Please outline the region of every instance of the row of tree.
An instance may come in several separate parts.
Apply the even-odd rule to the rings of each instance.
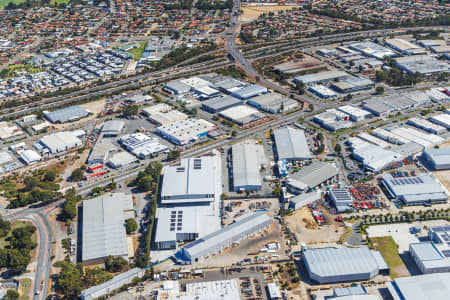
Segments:
[[[0,268],[6,268],[17,274],[24,272],[31,260],[30,251],[36,247],[36,242],[33,241],[32,237],[36,230],[35,226],[27,225],[23,227],[15,228],[11,231],[11,223],[5,220],[0,217],[0,238],[5,238],[8,243],[5,247],[0,249]]]

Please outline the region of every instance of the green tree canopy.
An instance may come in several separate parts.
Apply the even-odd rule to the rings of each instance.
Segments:
[[[126,220],[126,230],[127,234],[130,234],[134,232],[138,229],[138,225],[134,218],[130,218]]]

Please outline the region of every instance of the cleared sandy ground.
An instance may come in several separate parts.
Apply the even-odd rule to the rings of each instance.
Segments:
[[[266,13],[278,11],[282,11],[291,10],[295,6],[287,5],[279,5],[263,6],[259,6],[253,5],[255,6],[242,6],[241,9],[243,12],[240,18],[242,22],[249,22],[254,20],[258,18],[261,14]]]

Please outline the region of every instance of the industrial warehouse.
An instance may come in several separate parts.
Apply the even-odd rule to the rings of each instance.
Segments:
[[[144,159],[168,150],[168,147],[160,143],[155,137],[151,137],[146,135],[142,133],[133,133],[135,134],[130,134],[122,136],[119,141],[125,148],[125,149],[133,154],[139,158]]]
[[[82,258],[83,264],[88,265],[103,263],[104,259],[108,256],[120,256],[127,260],[129,257],[133,257],[135,253],[129,253],[129,250],[134,248],[127,245],[133,241],[127,239],[124,225],[126,219],[134,218],[135,214],[133,203],[132,196],[121,193],[114,193],[83,201],[82,232]]]
[[[43,115],[44,115],[46,119],[52,123],[62,123],[74,121],[80,119],[89,115],[89,111],[88,111],[80,106],[76,105],[65,108],[53,111],[43,111]]]
[[[256,122],[265,118],[265,115],[254,108],[250,106],[242,104],[243,105],[234,106],[230,108],[224,110],[220,112],[220,116],[237,124],[243,126]]]
[[[274,130],[273,134],[276,146],[278,160],[294,161],[298,161],[307,160],[311,159],[312,157],[307,140],[305,134],[303,130],[297,129],[290,127],[284,127],[279,129]]]
[[[262,186],[261,179],[260,170],[266,166],[264,150],[262,145],[257,144],[255,140],[249,140],[232,146],[232,167],[233,189],[235,192],[244,191],[260,191]]]
[[[251,213],[253,214],[243,216],[237,219],[235,223],[227,226],[220,230],[203,237],[200,239],[183,247],[175,256],[186,263],[191,263],[207,257],[213,254],[221,251],[235,243],[236,243],[252,234],[259,232],[269,227],[271,223],[271,218],[267,215],[263,213]]]
[[[405,205],[422,205],[425,203],[433,204],[438,203],[447,203],[448,198],[445,191],[437,180],[430,174],[423,173],[418,175],[404,178],[395,178],[388,174],[382,174],[381,176],[383,185],[386,189],[390,197],[401,201]]]
[[[429,163],[434,170],[446,170],[450,169],[450,148],[442,148],[438,149],[425,149],[422,155],[425,160]]]
[[[159,250],[168,249],[176,249],[177,242],[184,242],[191,241],[204,236],[221,228],[220,221],[220,197],[222,193],[221,162],[220,154],[216,153],[214,155],[197,158],[182,159],[179,165],[165,166],[162,171],[162,182],[160,198],[160,203],[156,213],[156,226],[154,242],[154,248]]]
[[[407,277],[397,278],[392,281],[386,283],[389,292],[393,300],[422,300],[426,299],[439,300],[447,300],[450,293],[450,273],[438,273],[434,274],[430,274]]]
[[[172,143],[178,145],[185,145],[195,141],[202,137],[206,136],[208,133],[216,128],[216,125],[205,120],[201,119],[188,119],[186,120],[181,120],[170,123],[166,125],[161,126],[156,129],[156,133],[158,134]]]
[[[321,284],[331,283],[348,282],[367,280],[371,279],[381,273],[387,274],[389,269],[380,252],[370,250],[366,247],[356,248],[333,248],[309,248],[303,249],[302,257],[307,271],[311,279]]]
[[[232,96],[226,95],[227,96],[213,98],[202,102],[202,109],[211,113],[217,113],[229,108],[242,104],[242,101]]]
[[[247,104],[255,107],[269,113],[275,114],[285,112],[296,109],[298,106],[298,102],[294,100],[287,98],[280,94],[276,93],[267,93],[253,98],[248,100]]]
[[[55,154],[61,152],[67,151],[82,145],[82,141],[72,132],[62,131],[64,132],[58,132],[42,137],[39,141],[39,143],[50,151],[50,153]]]
[[[286,183],[288,190],[295,194],[298,194],[303,191],[314,188],[334,178],[338,174],[338,170],[335,165],[330,164],[325,162],[315,162],[311,164],[304,167],[296,173],[290,174],[287,179]]]
[[[114,137],[119,135],[123,129],[125,124],[124,123],[123,121],[116,120],[113,120],[105,122],[102,128],[101,133],[102,133],[104,137]]]

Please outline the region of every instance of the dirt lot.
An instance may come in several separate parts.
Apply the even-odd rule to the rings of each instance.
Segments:
[[[275,221],[273,221],[271,226],[268,231],[256,235],[251,238],[243,240],[236,246],[226,249],[221,253],[214,255],[203,261],[196,263],[196,267],[200,268],[205,267],[213,267],[230,266],[234,263],[241,261],[245,258],[253,258],[254,255],[249,256],[248,253],[253,252],[257,252],[268,243],[273,241],[278,242],[282,248],[275,253],[260,254],[259,257],[275,255],[280,255],[279,260],[284,252],[283,243],[281,239],[281,232],[280,234],[281,227],[279,223]]]
[[[295,6],[285,5],[271,5],[269,6],[242,6],[241,8],[243,12],[243,13],[240,18],[242,22],[249,22],[254,20],[258,18],[261,14],[266,13],[277,11],[282,11],[291,10]]]
[[[80,126],[85,123],[94,120],[97,116],[104,108],[106,103],[106,99],[102,99],[100,100],[91,102],[80,105],[82,107],[90,111],[92,113],[88,117],[80,119],[80,120],[73,122],[62,124],[55,124],[51,125],[58,131],[63,130],[73,130],[74,127]]]
[[[436,171],[432,173],[435,175],[435,176],[447,190],[448,191],[450,191],[450,170],[445,170],[443,171]]]
[[[290,215],[285,218],[286,224],[295,235],[300,243],[312,244],[327,243],[334,243],[339,241],[341,235],[345,232],[344,228],[335,224],[331,224],[326,226],[318,226],[308,208],[305,207],[301,209],[294,212]],[[327,210],[321,210],[324,212]]]

